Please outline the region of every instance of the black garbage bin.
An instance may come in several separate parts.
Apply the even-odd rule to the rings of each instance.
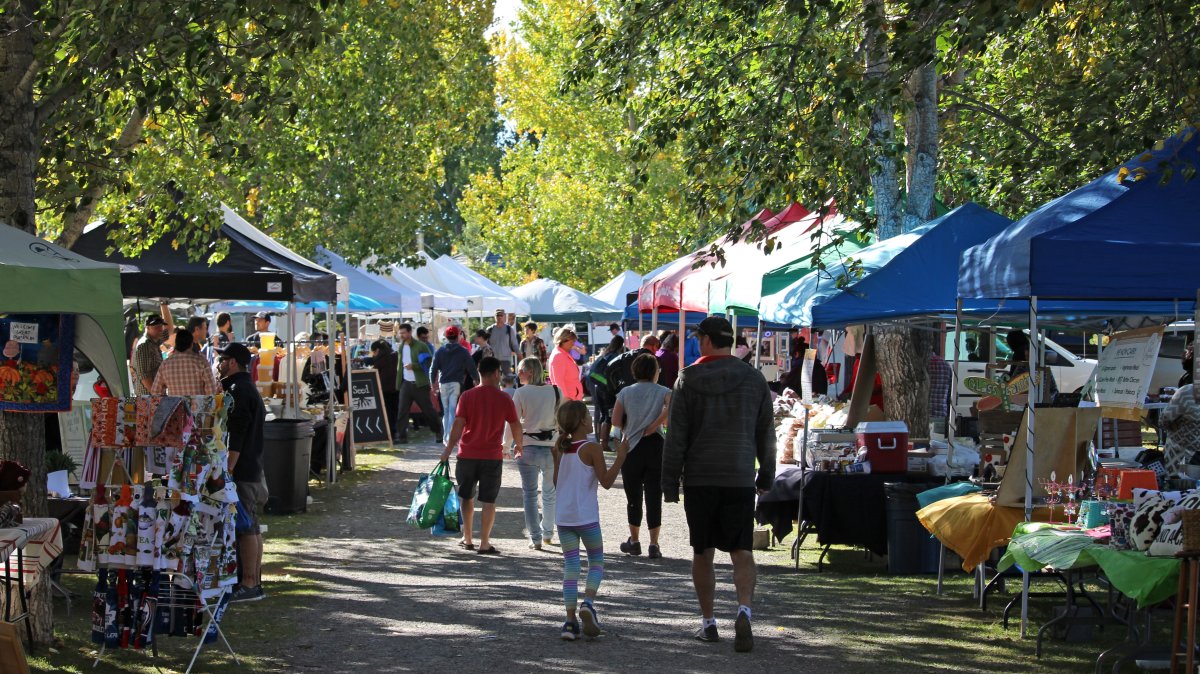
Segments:
[[[314,430],[310,420],[278,419],[264,423],[263,468],[269,494],[265,507],[266,512],[274,514],[285,514],[305,511],[307,506],[307,487]]]
[[[938,542],[917,519],[916,512],[920,507],[915,495],[928,489],[932,485],[912,483],[884,483],[886,506],[888,542],[888,573],[901,575],[908,574],[937,573],[940,546]]]

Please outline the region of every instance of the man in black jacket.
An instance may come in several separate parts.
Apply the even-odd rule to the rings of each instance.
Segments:
[[[715,592],[714,552],[717,548],[730,554],[739,607],[735,623],[735,652],[752,650],[751,607],[756,581],[756,569],[752,549],[756,495],[772,487],[776,463],[771,393],[763,376],[754,368],[731,355],[735,332],[724,317],[707,317],[695,330],[703,357],[679,373],[672,397],[663,459],[662,482],[665,502],[678,502],[682,477],[685,509],[693,551],[693,581],[704,620],[696,638],[705,642],[719,641],[713,605]]]
[[[257,601],[266,597],[261,585],[262,540],[259,524],[259,511],[267,497],[262,465],[263,435],[265,412],[262,399],[248,371],[252,357],[248,348],[240,343],[233,343],[219,351],[218,370],[223,388],[234,401],[226,422],[229,435],[229,466],[237,488],[238,498],[237,537],[242,580],[231,596],[231,601]]]

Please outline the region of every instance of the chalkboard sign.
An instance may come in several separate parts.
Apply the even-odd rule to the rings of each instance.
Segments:
[[[384,442],[391,443],[391,431],[387,418],[378,372],[372,368],[351,371],[351,395],[353,436],[355,445]]]

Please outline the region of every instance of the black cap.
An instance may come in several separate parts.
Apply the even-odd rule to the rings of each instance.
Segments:
[[[263,311],[255,313],[254,318],[259,319],[265,319],[269,321],[273,318],[273,314],[269,312]]]
[[[252,354],[244,344],[234,342],[225,347],[216,350],[221,356],[234,359],[243,369],[249,368],[252,358]]]
[[[733,338],[734,334],[732,326],[728,320],[720,316],[709,316],[700,322],[698,326],[693,330],[696,335],[702,334],[711,337],[723,336],[727,338]]]
[[[161,325],[166,325],[166,321],[162,317],[157,315],[154,315],[149,317],[146,321],[146,327]]]

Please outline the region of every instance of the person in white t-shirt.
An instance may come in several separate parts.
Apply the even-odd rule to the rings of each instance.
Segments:
[[[539,358],[532,357],[521,360],[517,370],[522,386],[515,391],[513,398],[523,431],[524,450],[518,461],[524,496],[524,509],[526,526],[530,540],[529,548],[539,550],[552,543],[555,526],[556,493],[553,478],[554,461],[552,452],[555,424],[555,411],[562,396],[557,387],[544,383],[543,370]],[[538,506],[539,480],[540,484],[542,506],[540,514]]]

